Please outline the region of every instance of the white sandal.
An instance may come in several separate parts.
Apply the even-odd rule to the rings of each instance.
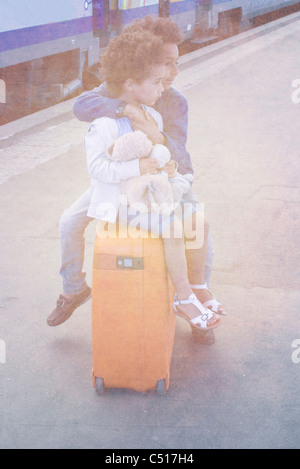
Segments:
[[[192,293],[186,300],[178,300],[177,296],[175,295],[173,306],[175,314],[183,318],[189,322],[191,326],[199,330],[208,330],[216,328],[220,325],[220,318],[211,325],[207,326],[207,321],[213,317],[214,313],[208,309],[197,299],[196,295]],[[192,304],[202,313],[200,315],[192,319],[187,315],[181,311],[176,307],[182,304]]]
[[[212,294],[209,290],[206,283],[202,285],[190,285],[193,290],[207,290],[210,294],[212,297],[212,299],[204,302],[203,301],[203,305],[207,307],[210,311],[219,315],[226,315],[228,314],[224,311],[219,312],[219,308],[220,306],[222,307],[221,303],[214,298]]]

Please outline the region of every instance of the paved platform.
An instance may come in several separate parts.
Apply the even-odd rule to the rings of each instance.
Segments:
[[[61,289],[58,272],[60,261],[58,221],[61,214],[89,185],[82,141],[86,126],[72,117],[72,100],[14,125],[0,129],[1,270],[0,297],[0,448],[88,448],[119,449],[284,448],[299,448],[300,303],[299,122],[300,104],[293,101],[293,81],[299,78],[300,20],[295,18],[257,36],[231,45],[217,55],[190,57],[190,69],[184,60],[176,86],[183,90],[189,101],[189,133],[188,146],[193,158],[196,175],[194,190],[205,205],[205,213],[210,223],[215,249],[212,289],[230,313],[216,333],[216,343],[207,347],[194,342],[186,322],[178,317],[169,391],[164,397],[151,392],[141,394],[128,390],[109,390],[101,397],[96,395],[92,385],[90,302],[77,310],[69,321],[55,329],[47,327],[46,320]],[[86,232],[86,272],[90,283],[95,223]],[[189,87],[183,76],[189,74]]]

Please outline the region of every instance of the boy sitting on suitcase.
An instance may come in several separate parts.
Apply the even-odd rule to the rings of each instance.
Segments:
[[[176,291],[174,306],[175,313],[187,320],[193,328],[204,330],[212,329],[220,325],[220,319],[197,299],[188,280],[187,265],[185,253],[185,241],[194,239],[194,253],[197,258],[197,271],[193,273],[198,285],[203,285],[207,236],[206,224],[202,215],[193,204],[184,203],[182,219],[173,213],[169,216],[152,212],[150,217],[144,213],[120,210],[119,185],[124,180],[147,173],[156,174],[158,166],[157,159],[144,157],[127,162],[111,162],[107,156],[107,147],[120,136],[133,130],[127,117],[116,119],[102,117],[92,122],[87,131],[85,139],[85,145],[87,156],[88,170],[91,177],[91,200],[87,216],[106,222],[128,224],[138,218],[139,227],[163,238],[166,264]],[[159,129],[164,130],[160,114],[151,107],[161,95],[164,89],[162,84],[166,71],[161,39],[146,31],[138,31],[133,33],[124,33],[112,40],[103,56],[101,71],[111,95],[128,103],[149,106],[147,110],[157,122]]]

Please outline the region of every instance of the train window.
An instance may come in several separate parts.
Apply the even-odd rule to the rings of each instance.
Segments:
[[[141,7],[147,6],[155,4],[158,4],[158,0],[118,0],[118,4],[119,10],[124,10]]]
[[[118,4],[118,0],[110,0],[110,10],[117,10],[119,8]]]

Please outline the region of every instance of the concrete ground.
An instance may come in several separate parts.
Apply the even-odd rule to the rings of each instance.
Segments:
[[[298,20],[237,44],[229,41],[227,50],[215,56],[213,45],[210,56],[193,55],[189,65],[184,64],[176,86],[185,93],[189,103],[189,132],[188,145],[195,167],[194,191],[204,204],[215,246],[215,256],[211,288],[229,313],[215,333],[216,340],[213,345],[202,345],[194,341],[187,323],[178,317],[171,369],[170,389],[165,396],[157,396],[155,392],[139,393],[129,390],[112,389],[98,396],[92,386],[91,319],[91,302],[78,309],[69,321],[57,328],[49,328],[45,322],[61,290],[58,224],[60,215],[89,185],[82,142],[86,125],[71,117],[72,101],[37,115],[33,126],[26,120],[0,128],[1,207],[0,358],[0,448],[63,448],[144,449],[184,449],[299,448],[300,304],[300,221],[299,204],[300,144],[299,123],[300,109],[292,83],[299,78],[300,24]],[[95,223],[91,223],[86,232],[86,273],[91,284]]]

